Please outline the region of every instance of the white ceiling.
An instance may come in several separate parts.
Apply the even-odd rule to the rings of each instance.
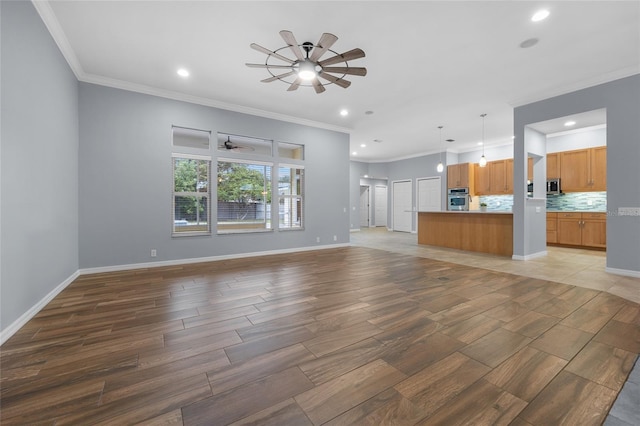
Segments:
[[[438,125],[443,125],[443,139],[456,139],[446,148],[457,153],[476,149],[482,133],[481,113],[487,113],[485,124],[485,146],[511,144],[514,107],[640,72],[640,1],[582,1],[316,1],[55,1],[33,3],[80,80],[188,101],[351,133],[352,159],[364,161],[385,161],[436,152],[439,146]],[[348,64],[367,67],[367,77],[351,76],[352,85],[347,90],[332,84],[320,95],[308,86],[289,93],[283,82],[261,83],[270,74],[264,69],[248,68],[245,63],[262,63],[267,56],[248,47],[253,42],[272,50],[286,46],[278,32],[284,29],[292,31],[299,42],[316,42],[324,31],[339,37],[331,49],[340,53],[360,47],[367,55]],[[544,7],[552,13],[546,20],[536,23],[529,21],[533,13]],[[539,43],[529,49],[519,48],[521,41],[538,37]],[[188,68],[192,75],[185,80],[175,73],[179,67]],[[346,118],[338,115],[342,107],[351,111]],[[546,127],[544,132],[553,133],[564,129]]]

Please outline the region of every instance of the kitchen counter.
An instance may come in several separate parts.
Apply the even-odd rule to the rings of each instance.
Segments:
[[[513,253],[513,213],[508,211],[454,211],[418,212],[418,244],[422,244],[471,251],[494,254],[511,257]]]
[[[417,212],[420,213],[432,213],[455,214],[489,214],[502,214],[511,215],[514,213],[511,211],[487,210],[488,211],[474,210],[470,210],[468,211],[451,211],[429,212]]]

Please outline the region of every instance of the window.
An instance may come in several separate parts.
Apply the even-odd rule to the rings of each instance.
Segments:
[[[177,127],[173,127],[173,151],[172,157],[173,175],[173,201],[172,214],[173,218],[172,231],[173,236],[197,235],[210,234],[210,206],[211,192],[210,188],[211,158],[208,154],[210,133],[205,131]]]
[[[279,216],[279,229],[302,229],[303,207],[304,175],[304,169],[300,166],[285,166],[281,165],[278,170],[278,194]]]
[[[282,230],[303,229],[304,167],[303,163],[304,145],[273,141],[259,138],[217,133],[217,151],[220,156],[217,160],[217,234],[256,232],[270,232],[277,229]],[[281,159],[286,160],[287,164],[280,163]]]
[[[218,163],[217,186],[217,193],[218,233],[243,232],[253,232],[273,229],[271,221],[271,182],[272,164],[261,164],[254,162],[245,162],[235,159],[219,159]]]

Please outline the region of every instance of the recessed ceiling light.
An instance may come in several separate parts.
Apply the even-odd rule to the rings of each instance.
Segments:
[[[343,109],[340,111],[340,115],[343,116],[343,117],[348,115],[349,114],[348,110],[344,109]]]
[[[366,174],[362,177],[367,178],[370,176],[367,174]]]
[[[189,71],[183,68],[181,68],[177,70],[177,74],[182,77],[188,77],[190,75]]]
[[[366,146],[366,144],[362,143],[360,146],[360,147],[365,148]]]
[[[546,19],[549,15],[550,14],[548,10],[539,10],[531,17],[531,21],[536,22],[542,21],[542,20]]]
[[[531,38],[521,42],[519,46],[522,48],[529,48],[535,46],[539,41],[539,39],[537,38]]]
[[[575,125],[577,123],[574,121],[568,121],[564,123],[565,128],[566,127],[570,127]]]
[[[483,145],[483,141],[482,143],[481,141],[477,143],[478,146],[482,146]]]
[[[352,153],[353,156],[356,156],[357,154],[356,150],[355,152],[354,150]]]

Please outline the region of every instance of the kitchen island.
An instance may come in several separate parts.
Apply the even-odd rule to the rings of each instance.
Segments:
[[[513,253],[513,213],[505,211],[440,211],[436,212],[418,212],[418,244],[422,244],[471,251],[494,254],[511,257]]]

